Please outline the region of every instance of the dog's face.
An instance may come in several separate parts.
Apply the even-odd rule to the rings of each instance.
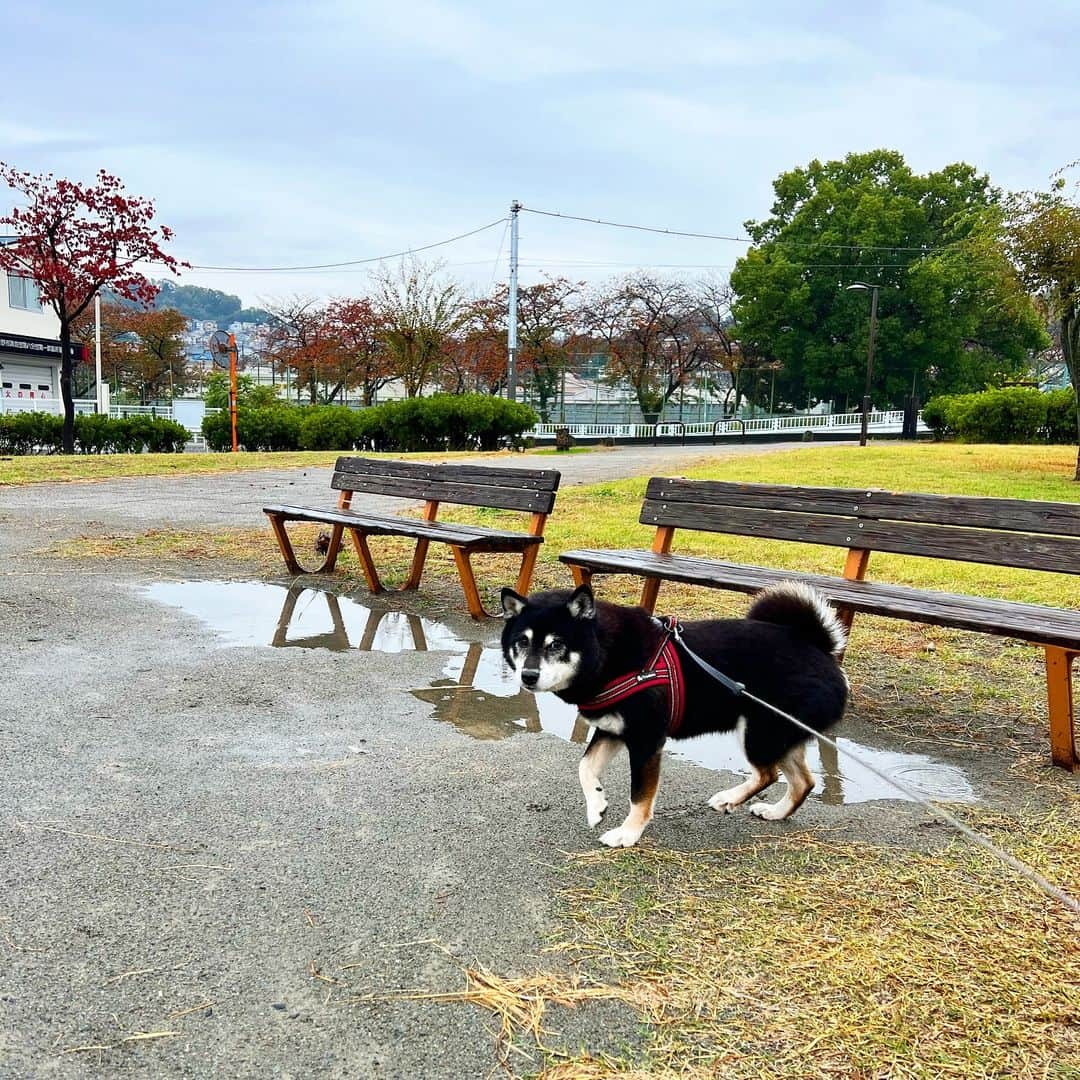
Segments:
[[[516,673],[523,687],[533,692],[558,692],[571,687],[582,668],[583,660],[591,656],[596,647],[596,607],[590,587],[583,585],[572,592],[561,590],[537,594],[527,600],[509,588],[502,589],[502,607],[506,622],[502,636],[503,653],[507,663]]]

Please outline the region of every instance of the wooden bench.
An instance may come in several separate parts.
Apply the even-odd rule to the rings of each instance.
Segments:
[[[318,508],[290,505],[273,505],[264,507],[288,569],[294,574],[330,572],[335,566],[345,531],[349,532],[371,593],[385,592],[368,545],[368,536],[402,536],[416,539],[410,572],[401,588],[412,591],[419,587],[430,543],[445,543],[451,547],[470,614],[478,619],[485,617],[470,558],[479,552],[522,553],[517,583],[519,593],[528,591],[547,516],[553,508],[561,473],[554,471],[342,457],[337,460],[331,486],[340,493],[336,508]],[[526,512],[531,515],[527,533],[446,523],[435,520],[441,502]],[[315,522],[332,526],[325,562],[315,570],[307,571],[298,561],[285,527],[288,521]],[[425,501],[420,519],[378,514],[351,508],[354,493],[368,493]]]
[[[579,584],[599,573],[644,576],[641,604],[652,612],[662,580],[753,593],[778,580],[797,579],[813,585],[837,606],[847,627],[858,612],[1021,639],[1045,649],[1052,758],[1055,763],[1074,770],[1079,766],[1072,683],[1072,663],[1080,653],[1080,611],[927,590],[864,580],[872,551],[1080,575],[1080,504],[1003,499],[655,478],[650,479],[639,521],[657,528],[651,550],[575,550],[561,554]],[[670,554],[676,528],[836,546],[847,550],[842,576],[819,575]]]

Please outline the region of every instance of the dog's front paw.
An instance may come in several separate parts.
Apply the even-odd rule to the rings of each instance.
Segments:
[[[606,846],[614,848],[620,847],[624,848],[634,846],[640,837],[642,831],[632,829],[625,826],[620,826],[606,832],[600,836],[600,842]]]
[[[590,828],[595,827],[601,823],[606,812],[607,804],[606,800],[601,803],[596,805],[591,805],[587,807],[587,823]]]

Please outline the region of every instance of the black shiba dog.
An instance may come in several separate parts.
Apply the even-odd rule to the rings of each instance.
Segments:
[[[708,799],[713,808],[726,814],[773,783],[781,772],[789,786],[779,801],[754,803],[750,812],[768,820],[786,819],[801,805],[815,784],[803,758],[807,735],[787,721],[728,691],[701,669],[645,610],[595,601],[590,587],[585,586],[536,594],[527,599],[508,588],[502,590],[504,656],[526,690],[549,691],[578,706],[582,717],[595,730],[578,768],[590,827],[599,824],[608,805],[600,773],[622,745],[628,749],[631,769],[631,809],[623,823],[600,836],[601,843],[614,847],[634,846],[651,818],[659,780],[661,753],[665,740],[738,729],[752,772],[751,778]],[[832,607],[814,590],[796,582],[782,582],[759,593],[745,618],[687,622],[682,635],[688,648],[755,694],[822,732],[839,722],[846,704],[848,684],[838,662],[847,637]]]

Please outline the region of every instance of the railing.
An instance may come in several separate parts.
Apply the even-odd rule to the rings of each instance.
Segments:
[[[573,438],[660,439],[681,435],[683,439],[701,437],[745,436],[781,434],[799,438],[806,431],[837,434],[858,434],[861,428],[861,412],[839,414],[801,414],[687,423],[679,421],[667,421],[654,424],[606,424],[544,423],[535,425],[528,434],[538,440],[553,439],[557,428],[567,428]],[[869,434],[899,434],[903,431],[904,410],[883,410],[870,412],[868,428]],[[931,429],[924,424],[920,411],[917,426],[918,433],[928,433]]]
[[[64,411],[62,399],[29,399],[5,398],[0,401],[0,414],[32,411],[45,412],[62,416]],[[135,405],[122,405],[112,404],[109,410],[109,415],[114,418],[136,415],[146,415],[169,419],[173,419],[173,410],[171,406]],[[89,414],[97,412],[97,403],[92,399],[75,399],[74,403],[76,415]]]

